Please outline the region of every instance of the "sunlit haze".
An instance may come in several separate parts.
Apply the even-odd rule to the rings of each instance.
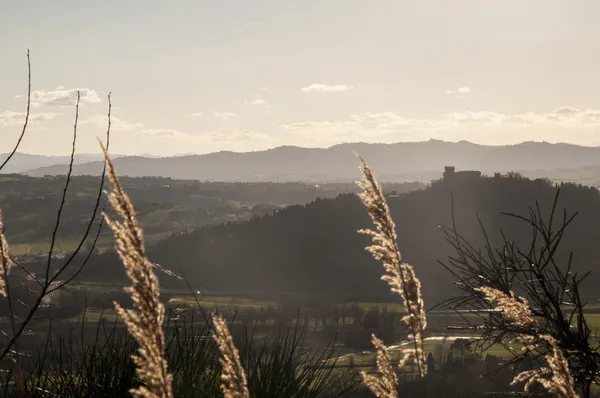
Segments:
[[[345,142],[397,142],[435,139],[497,145],[533,140],[600,146],[600,23],[600,2],[590,0],[571,2],[554,0],[368,1],[335,0],[275,1],[92,1],[4,1],[0,6],[0,52],[2,56],[2,77],[0,85],[0,153],[11,150],[24,118],[27,87],[27,48],[32,52],[32,109],[30,129],[18,151],[36,154],[66,154],[70,148],[76,90],[81,90],[80,128],[77,149],[80,153],[99,153],[97,138],[106,129],[107,93],[112,92],[113,114],[113,153],[168,155],[222,151],[253,151],[287,145],[326,147]]]

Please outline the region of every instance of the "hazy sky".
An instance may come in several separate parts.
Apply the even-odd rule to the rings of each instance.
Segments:
[[[8,151],[20,130],[24,114],[27,77],[26,49],[31,49],[33,83],[31,127],[20,151],[43,154],[66,154],[69,150],[73,121],[75,91],[82,90],[78,152],[99,152],[96,137],[104,134],[108,91],[112,91],[113,113],[112,153],[152,154],[203,153],[224,150],[245,151],[288,145],[324,147],[348,141],[383,142],[420,141],[432,138],[452,141],[465,140],[486,144],[514,143],[527,140],[558,141],[600,146],[600,2],[596,0],[509,0],[493,1],[471,0],[404,1],[398,0],[272,0],[208,1],[192,0],[18,1],[0,0],[0,52],[2,58],[0,88],[0,151]]]

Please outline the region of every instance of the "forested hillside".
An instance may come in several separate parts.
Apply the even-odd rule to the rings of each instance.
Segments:
[[[151,249],[150,259],[175,271],[182,270],[195,287],[216,291],[249,292],[275,292],[356,293],[375,294],[388,292],[381,280],[381,266],[363,249],[369,242],[368,237],[358,234],[355,230],[371,226],[367,214],[355,195],[348,194],[332,199],[317,200],[305,206],[291,206],[274,214],[239,223],[202,228],[194,232],[166,239]],[[543,214],[549,214],[557,188],[546,180],[528,180],[514,174],[506,177],[473,179],[448,183],[439,180],[426,189],[389,198],[389,204],[398,229],[399,242],[405,260],[413,264],[427,294],[441,295],[452,289],[450,275],[437,263],[453,253],[439,226],[452,224],[452,195],[454,199],[454,213],[458,229],[476,246],[483,246],[484,240],[477,219],[478,215],[488,231],[488,237],[494,244],[501,245],[501,228],[507,238],[527,248],[532,231],[522,222],[501,213],[510,212],[527,215],[528,206],[535,206],[538,200]],[[573,270],[593,270],[591,278],[597,280],[600,253],[595,249],[600,239],[600,196],[595,188],[563,183],[558,204],[559,211],[553,222],[559,222],[562,217],[562,208],[566,207],[569,214],[579,211],[579,215],[568,229],[558,258],[566,262],[568,250],[575,250]],[[114,255],[95,257],[86,270],[85,277],[109,279],[123,273]],[[167,278],[161,283],[165,286],[180,286],[176,280]]]
[[[345,192],[357,192],[358,188],[353,183],[323,184],[318,185],[301,182],[279,183],[242,183],[212,182],[208,183],[192,180],[175,180],[167,178],[125,178],[122,182],[136,208],[140,222],[150,244],[167,236],[203,226],[250,219],[254,216],[271,213],[281,206],[307,203],[317,198],[333,197]],[[0,206],[3,211],[5,228],[12,245],[12,254],[19,255],[27,252],[31,254],[43,253],[49,244],[66,180],[65,176],[36,178],[13,174],[0,175]],[[75,248],[90,219],[98,193],[100,177],[79,176],[71,179],[58,233],[57,252],[67,252]],[[399,193],[423,187],[420,183],[384,184],[387,192],[395,191]],[[99,249],[104,250],[112,246],[112,236],[106,228],[99,241]],[[101,208],[105,202],[105,197],[101,197]]]

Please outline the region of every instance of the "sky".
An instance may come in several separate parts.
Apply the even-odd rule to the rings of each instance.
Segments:
[[[80,91],[77,152],[99,153],[97,137],[104,138],[108,108],[107,95],[112,92],[112,153],[167,155],[229,151],[254,151],[280,146],[327,147],[344,142],[393,142],[437,139],[499,145],[530,141],[566,142],[583,145],[600,145],[600,3],[596,0],[569,2],[562,0],[433,0],[429,1],[379,0],[232,0],[209,1],[107,0],[100,2],[65,0],[0,0],[0,73],[0,153],[11,149],[23,126],[27,90],[27,49],[31,50],[32,88],[30,125],[19,151],[33,154],[62,155],[70,152],[75,112],[75,94]]]

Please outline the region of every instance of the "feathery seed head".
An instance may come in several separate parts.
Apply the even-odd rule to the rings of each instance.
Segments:
[[[523,298],[517,298],[512,290],[509,295],[497,289],[485,286],[474,289],[483,294],[488,302],[497,302],[497,309],[501,310],[504,316],[512,320],[512,323],[516,326],[528,328],[535,330],[539,329],[539,323],[533,318],[528,301]]]
[[[372,334],[372,342],[377,351],[377,355],[376,359],[378,372],[380,373],[380,376],[369,375],[364,371],[361,372],[361,376],[363,380],[363,384],[367,386],[376,397],[385,398],[397,398],[398,382],[397,376],[393,368],[390,358],[386,352],[386,348],[382,341]]]
[[[133,303],[133,309],[123,309],[119,304],[115,302],[116,309],[125,322],[129,332],[139,344],[138,355],[132,356],[137,368],[137,373],[143,385],[129,391],[133,396],[148,398],[172,398],[172,376],[168,371],[165,356],[165,340],[163,328],[164,307],[159,298],[159,287],[158,280],[153,271],[154,266],[146,257],[142,230],[139,226],[136,217],[134,207],[122,187],[106,150],[102,145],[105,157],[106,168],[112,189],[108,196],[110,203],[120,218],[114,221],[104,212],[104,217],[108,226],[112,229],[116,242],[116,250],[124,266],[132,285],[124,290],[131,295]]]
[[[212,333],[213,338],[217,344],[222,356],[219,360],[221,364],[222,368],[221,378],[222,382],[221,387],[225,398],[249,398],[250,396],[247,386],[247,381],[245,372],[241,364],[238,351],[234,344],[232,337],[225,321],[220,315],[213,316],[214,329]]]
[[[555,394],[560,398],[577,398],[578,396],[575,391],[573,378],[570,371],[569,364],[558,344],[555,338],[546,334],[540,334],[539,339],[544,340],[549,343],[551,349],[546,355],[546,360],[549,366],[539,369],[526,371],[522,372],[515,377],[511,384],[515,384],[521,382],[526,382],[524,388],[527,392],[533,384],[538,383],[550,392]],[[550,374],[550,378],[543,377]]]
[[[8,279],[8,275],[13,263],[10,257],[9,252],[9,246],[4,234],[4,228],[2,216],[2,212],[0,210],[0,295],[7,296],[7,288],[6,284]]]
[[[548,367],[520,372],[512,381],[511,385],[525,381],[524,390],[528,392],[533,384],[539,383],[550,392],[561,398],[577,398],[574,388],[574,382],[570,370],[569,364],[555,338],[547,334],[537,334],[537,342],[546,341],[551,348],[546,355],[546,360]],[[485,286],[474,289],[483,294],[488,301],[497,302],[497,309],[501,310],[506,317],[510,319],[515,326],[527,328],[535,332],[539,331],[539,323],[533,317],[528,301],[522,297],[518,298],[512,291],[508,294],[494,288]],[[520,337],[528,344],[529,349],[540,347],[533,336],[524,334]],[[548,374],[551,378],[545,378]]]
[[[363,190],[359,196],[375,226],[375,230],[359,230],[359,233],[370,235],[374,244],[366,248],[374,257],[383,264],[386,273],[381,279],[387,282],[393,292],[397,293],[402,297],[404,305],[408,313],[403,319],[410,331],[410,339],[414,341],[414,355],[420,375],[424,376],[426,368],[424,354],[422,348],[423,344],[422,335],[426,325],[426,317],[424,309],[424,304],[421,293],[421,284],[414,271],[413,267],[409,264],[402,262],[401,254],[397,242],[396,228],[382,190],[365,161],[360,157],[360,168],[363,178],[358,184]]]

